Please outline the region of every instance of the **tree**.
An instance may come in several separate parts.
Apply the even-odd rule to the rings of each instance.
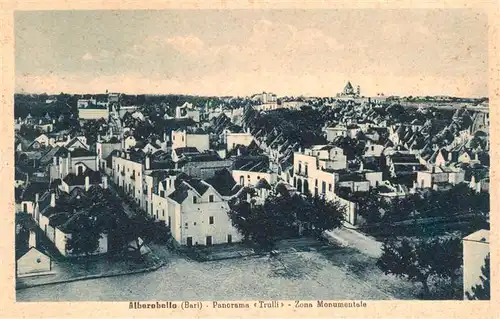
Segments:
[[[76,228],[71,233],[71,235],[68,239],[66,245],[67,250],[72,254],[76,256],[84,255],[87,260],[90,255],[96,252],[99,247],[99,240],[101,237],[101,231],[97,225],[97,218],[88,214],[82,214],[78,221],[74,223]]]
[[[424,294],[429,295],[428,279],[431,273],[429,256],[425,255],[425,250],[423,246],[417,245],[404,238],[400,243],[389,241],[384,242],[381,256],[377,262],[378,267],[386,274],[393,274],[399,277],[406,278],[411,281],[420,282],[423,286]]]
[[[429,252],[433,257],[432,270],[433,274],[441,278],[451,279],[450,280],[453,289],[456,281],[459,275],[458,270],[462,267],[463,259],[463,250],[461,238],[452,238],[438,239],[431,240],[428,244],[427,243]]]
[[[301,198],[302,202],[294,205],[295,207],[299,208],[297,212],[298,220],[311,226],[311,231],[316,237],[320,237],[325,230],[332,230],[341,227],[344,217],[345,209],[339,202],[327,201],[323,196],[307,197],[305,200]]]
[[[267,250],[271,250],[275,243],[278,239],[279,235],[275,228],[276,220],[267,214],[262,205],[254,206],[252,207],[248,202],[241,202],[232,208],[229,213],[233,225],[243,236],[247,240],[251,241],[261,248]]]
[[[387,274],[393,274],[400,277],[409,279],[411,281],[422,283],[424,296],[430,296],[430,290],[428,280],[432,275],[443,278],[450,278],[453,283],[457,276],[457,271],[461,267],[462,251],[460,240],[452,238],[453,239],[435,239],[431,241],[424,241],[412,242],[405,238],[401,242],[391,241],[385,241],[383,245],[382,255],[377,262],[378,267]]]
[[[490,300],[490,253],[485,258],[484,264],[481,268],[482,275],[480,277],[481,283],[471,287],[472,294],[468,291],[465,293],[467,298],[470,300]]]

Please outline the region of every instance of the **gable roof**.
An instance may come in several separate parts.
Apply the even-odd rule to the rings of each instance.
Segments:
[[[83,185],[85,185],[85,181],[86,177],[89,177],[89,183],[92,184],[100,184],[102,180],[102,176],[100,172],[98,171],[94,171],[89,168],[87,168],[83,174],[77,175],[73,173],[70,173],[64,177],[63,181],[70,186]]]
[[[97,154],[93,152],[83,148],[77,148],[70,152],[72,158],[73,157],[75,158],[80,157],[84,157],[97,156]]]
[[[46,190],[48,190],[49,186],[47,183],[37,182],[30,182],[26,187],[23,192],[21,196],[21,200],[24,201],[29,201],[34,202],[35,200],[35,194],[39,193],[39,196],[43,194]]]
[[[174,191],[168,196],[170,198],[176,202],[180,204],[182,204],[184,201],[188,196],[188,194],[189,186],[184,184],[185,183],[182,183],[177,186],[176,187]]]
[[[268,190],[272,189],[271,185],[269,184],[265,178],[261,178],[257,183],[255,186],[256,189],[268,189]]]
[[[79,144],[83,146],[87,146],[77,137],[75,137],[64,146],[67,148],[69,148],[74,147],[74,146]]]
[[[177,156],[181,156],[187,154],[197,154],[201,152],[195,147],[180,147],[182,148],[177,148],[173,150]]]
[[[221,169],[223,170],[216,171],[214,175],[210,178],[206,180],[206,183],[210,184],[220,195],[225,196],[229,196],[236,183],[231,173],[226,169]]]

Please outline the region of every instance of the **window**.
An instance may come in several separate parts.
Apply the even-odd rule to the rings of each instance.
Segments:
[[[315,187],[318,187],[318,179],[315,179]]]
[[[214,195],[209,195],[209,201],[210,203],[214,202]]]
[[[165,210],[162,210],[162,216],[165,217]]]
[[[161,197],[165,197],[165,192],[164,191],[160,191],[160,195]]]
[[[193,225],[196,226],[196,222],[193,222]]]
[[[188,223],[185,223],[185,229],[188,229]]]
[[[305,163],[305,174],[307,177],[308,173],[308,163]]]
[[[23,212],[27,213],[27,209],[28,211],[27,207],[27,203],[23,203]]]
[[[332,190],[332,183],[329,183],[329,186],[328,189],[330,193]]]
[[[371,146],[371,151],[374,151],[374,146]]]
[[[323,194],[326,193],[326,182],[323,181],[322,184],[322,189],[321,187],[322,190],[321,191]]]
[[[196,204],[197,203],[197,199],[196,196],[193,196],[193,203]]]
[[[240,185],[243,186],[244,186],[244,176],[240,176]]]
[[[257,176],[257,179],[260,180],[260,176]]]
[[[41,258],[37,258],[36,261],[37,263],[41,263]]]
[[[303,162],[299,161],[298,166],[298,173],[300,174],[302,170],[302,163]]]
[[[215,217],[211,216],[209,218],[209,224],[214,224],[214,218]]]

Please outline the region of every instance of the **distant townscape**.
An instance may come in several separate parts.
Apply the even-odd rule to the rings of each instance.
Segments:
[[[267,91],[244,97],[215,97],[176,95],[134,95],[111,92],[99,94],[15,94],[15,182],[16,278],[18,300],[175,300],[188,299],[227,300],[258,299],[489,299],[489,202],[490,130],[488,98],[472,99],[441,96],[393,96],[382,93],[367,97],[358,84],[349,82],[329,97],[281,96]],[[75,294],[82,279],[88,279],[84,291],[100,291],[96,294]]]

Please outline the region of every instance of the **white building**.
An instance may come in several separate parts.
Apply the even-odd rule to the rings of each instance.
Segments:
[[[432,167],[432,169],[428,171],[418,171],[417,174],[416,186],[419,188],[433,188],[438,187],[434,185],[446,183],[453,185],[464,182],[465,176],[465,171],[458,169],[451,168],[447,167]]]
[[[78,100],[78,115],[80,120],[97,120],[101,119],[108,120],[109,114],[108,105],[101,105],[93,104],[87,100]]]
[[[190,103],[186,102],[181,106],[176,107],[176,113],[175,118],[177,119],[186,118],[190,118],[194,120],[196,122],[200,122],[200,112],[194,108],[194,106]]]
[[[201,180],[195,179],[181,181],[176,187],[174,191],[167,197],[168,206],[167,211],[171,222],[170,226],[174,239],[181,245],[191,246],[196,245],[209,245],[228,243],[232,243],[241,241],[241,236],[233,225],[228,215],[229,209],[228,203],[218,191],[211,185]]]
[[[480,277],[482,274],[481,269],[484,265],[486,256],[490,253],[489,240],[489,230],[485,230],[483,229],[469,235],[463,239],[463,277],[464,299],[467,299],[466,292],[471,293],[471,288],[477,284],[481,284]]]
[[[365,147],[363,157],[378,157],[382,156],[385,147],[384,146],[384,145],[379,144],[369,141],[368,141]]]
[[[249,146],[254,140],[254,139],[251,133],[247,132],[241,133],[237,133],[227,132],[226,135],[226,141],[227,147],[226,149],[228,153],[238,145]]]
[[[336,138],[341,137],[347,137],[348,135],[348,131],[346,126],[342,125],[337,125],[335,126],[326,128],[326,130],[327,140],[330,142],[334,141]]]
[[[122,140],[122,149],[127,151],[136,146],[137,142],[134,136],[131,135],[126,137]]]
[[[139,205],[144,206],[143,193],[143,161],[150,158],[146,158],[142,152],[133,153],[135,152],[128,152],[122,151],[119,155],[112,157],[113,182],[129,196],[135,200]]]
[[[264,180],[271,185],[277,183],[278,179],[278,175],[274,172],[269,169],[269,165],[265,161],[261,161],[256,163],[252,161],[242,166],[237,169],[232,170],[232,176],[235,181],[241,186],[250,187],[254,187],[262,180]]]
[[[117,150],[121,150],[122,146],[121,142],[115,137],[113,137],[109,139],[104,141],[98,141],[96,144],[96,148],[97,156],[99,163],[99,167],[104,170],[106,167],[106,158],[110,155],[112,151]]]
[[[62,179],[71,173],[82,173],[88,168],[97,172],[98,168],[98,161],[97,156],[95,153],[82,148],[77,148],[71,151],[65,149],[61,149],[57,153],[53,158],[53,163],[49,166],[50,180],[52,181],[56,179]]]
[[[202,152],[206,151],[210,149],[209,140],[209,134],[203,133],[194,133],[196,132],[191,133],[185,130],[178,130],[176,131],[172,131],[171,135],[172,145],[172,149],[175,150],[176,148],[193,147],[197,149],[198,151]]]
[[[51,258],[38,250],[34,247],[30,247],[30,249],[22,256],[17,260],[16,265],[16,273],[18,277],[24,277],[29,276],[46,274],[51,272],[52,268],[52,263]]]
[[[259,101],[264,104],[272,103],[276,103],[277,101],[277,95],[270,92],[264,92],[257,94],[252,97],[252,100],[257,101]]]

